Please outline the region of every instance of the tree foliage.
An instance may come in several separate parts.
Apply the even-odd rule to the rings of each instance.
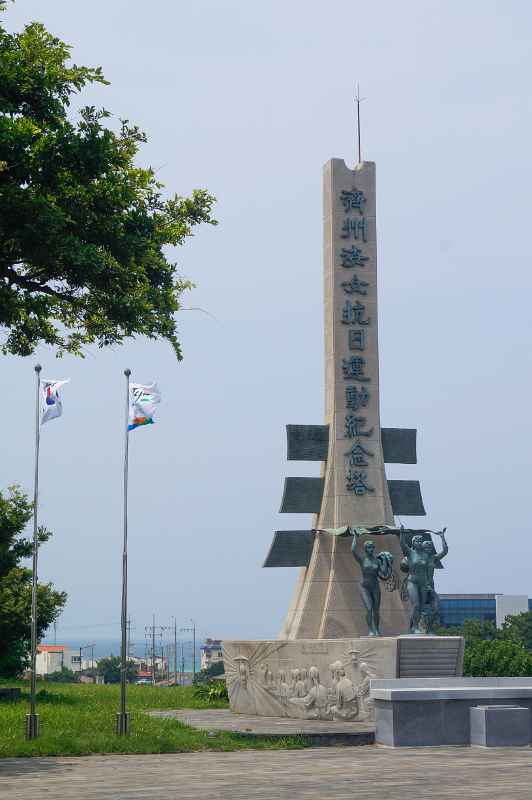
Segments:
[[[214,678],[223,674],[224,672],[224,664],[222,660],[218,661],[214,661],[206,668],[197,673],[195,677],[195,683],[198,684],[206,683]]]
[[[99,659],[97,669],[98,674],[104,677],[105,683],[119,683],[121,678],[120,669],[121,661],[119,657],[110,655],[110,656]],[[138,673],[138,669],[136,665],[133,661],[128,661],[126,674],[128,682],[134,681],[136,678]]]
[[[439,635],[459,635],[465,638],[464,666],[464,675],[475,677],[513,677],[532,676],[532,612],[526,612],[513,616],[508,616],[499,630],[492,621],[466,620],[461,627],[446,628],[440,627],[437,631]]]
[[[500,639],[491,641],[485,640],[478,640],[469,644],[465,649],[464,660],[464,675],[474,677],[513,677],[532,676],[532,654],[524,648],[522,644],[515,641]]]
[[[32,541],[22,535],[33,513],[33,505],[23,491],[17,486],[11,486],[6,493],[0,492],[0,677],[13,677],[18,675],[28,663],[31,644],[31,613],[32,571],[20,565],[21,560],[32,556],[33,550]],[[42,637],[49,626],[58,616],[66,601],[66,593],[54,590],[52,583],[38,585],[37,600],[38,605],[37,628],[38,640]],[[39,542],[46,542],[52,534],[41,526],[39,530]]]
[[[441,626],[436,629],[437,635],[458,636],[464,636],[466,647],[475,642],[482,640],[492,640],[500,638],[500,633],[493,622],[488,620],[483,621],[472,619],[470,620],[465,620],[462,626],[448,627]]]
[[[107,84],[101,69],[70,64],[70,48],[35,21],[19,33],[10,33],[0,25],[0,327],[6,331],[2,352],[27,356],[42,342],[58,347],[58,356],[65,352],[82,355],[84,345],[95,343],[102,347],[138,335],[169,340],[177,356],[181,357],[175,319],[182,292],[193,284],[176,274],[176,265],[167,259],[164,248],[183,244],[198,223],[216,224],[211,215],[214,198],[204,190],[194,190],[190,196],[165,199],[152,169],[136,165],[138,150],[147,138],[137,126],[122,119],[114,131],[106,125],[111,116],[107,110],[84,106],[76,116],[70,108],[75,97],[87,84]]]
[[[532,651],[532,611],[531,611],[507,617],[502,627],[502,634],[505,638],[522,644],[527,650]]]

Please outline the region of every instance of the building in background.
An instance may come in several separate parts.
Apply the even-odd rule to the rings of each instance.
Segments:
[[[64,668],[72,670],[72,657],[69,647],[64,645],[52,645],[40,644],[37,646],[36,667],[36,673],[41,676],[48,675],[60,671]]]
[[[207,638],[201,648],[201,669],[205,670],[214,663],[223,661],[222,648],[221,640]]]
[[[532,610],[532,600],[525,595],[483,594],[440,594],[440,625],[447,627],[461,626],[466,620],[491,621],[500,629],[507,616],[512,616]]]

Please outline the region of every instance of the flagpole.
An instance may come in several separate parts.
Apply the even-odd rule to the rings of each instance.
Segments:
[[[122,600],[121,623],[121,675],[120,698],[120,711],[117,715],[117,735],[128,735],[129,729],[130,716],[126,709],[127,663],[127,551],[128,529],[128,466],[129,432],[128,428],[129,420],[129,391],[131,371],[127,368],[124,372],[126,379],[125,422],[124,462],[123,487],[124,491],[123,506],[123,545],[122,568]]]
[[[29,740],[37,738],[39,734],[39,716],[36,711],[36,665],[37,643],[37,617],[38,561],[38,491],[39,469],[40,421],[40,373],[42,368],[40,364],[36,364],[34,369],[36,374],[35,436],[35,461],[34,484],[33,517],[33,538],[32,571],[31,625],[31,676],[30,699],[30,713],[26,715],[26,738]]]

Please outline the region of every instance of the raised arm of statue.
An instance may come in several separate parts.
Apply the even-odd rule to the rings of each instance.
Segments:
[[[358,543],[358,538],[356,534],[356,532],[353,536],[352,546],[351,550],[354,557],[361,566],[363,562],[363,558],[357,549]]]
[[[400,538],[400,544],[403,554],[408,557],[411,553],[411,549],[407,543],[405,531],[403,527],[401,527]]]
[[[442,550],[434,556],[434,561],[441,561],[447,554],[449,549],[445,537],[446,528],[444,528],[442,532],[437,534],[440,536],[442,543]]]

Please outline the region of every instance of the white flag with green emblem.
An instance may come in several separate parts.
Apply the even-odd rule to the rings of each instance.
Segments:
[[[161,394],[156,383],[147,386],[139,384],[131,383],[129,387],[129,413],[128,430],[132,430],[140,426],[153,424],[153,419],[156,407],[161,401]]]

